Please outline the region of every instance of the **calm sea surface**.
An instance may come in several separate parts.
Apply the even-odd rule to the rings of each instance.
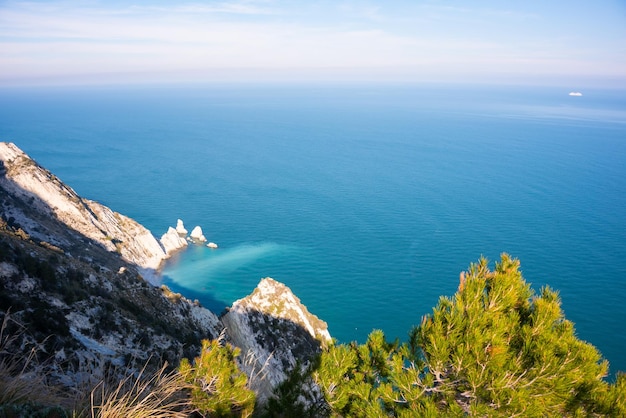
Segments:
[[[158,237],[181,218],[189,230],[199,224],[209,240],[220,244],[218,251],[195,246],[173,258],[162,273],[165,284],[217,311],[251,292],[262,277],[270,276],[287,284],[311,311],[328,322],[331,334],[341,341],[364,340],[371,329],[382,328],[389,337],[405,338],[410,328],[435,306],[440,295],[451,295],[457,290],[459,273],[483,255],[494,261],[505,251],[521,260],[524,276],[537,291],[546,284],[560,291],[566,316],[575,323],[579,337],[596,345],[611,364],[611,372],[626,369],[626,92],[584,91],[583,97],[571,97],[568,90],[553,88],[381,86],[356,87],[318,86],[242,86],[9,89],[0,90],[0,140],[14,142],[79,193],[140,221]]]

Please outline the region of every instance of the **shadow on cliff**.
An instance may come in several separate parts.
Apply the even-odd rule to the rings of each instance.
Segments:
[[[244,312],[228,311],[221,318],[227,332],[229,342],[241,349],[240,366],[249,377],[248,386],[256,393],[257,401],[254,416],[269,417],[310,417],[327,416],[327,405],[321,391],[315,388],[311,377],[320,364],[319,359],[326,342],[316,338],[302,325],[292,320],[270,314],[254,309],[248,309]]]
[[[313,356],[321,352],[322,345],[321,341],[312,336],[303,326],[289,319],[278,317],[256,310],[249,310],[245,313],[248,318],[251,330],[255,340],[258,345],[267,352],[276,354],[281,352],[290,353],[297,362],[305,363],[311,360]],[[283,362],[284,369],[289,370],[293,365]],[[227,309],[226,314],[222,316],[222,319],[230,314]]]

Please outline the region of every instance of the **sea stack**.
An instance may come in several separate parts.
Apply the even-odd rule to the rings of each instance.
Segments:
[[[178,226],[176,229],[169,227],[167,232],[160,237],[160,242],[168,256],[177,251],[187,246],[188,244],[184,236],[182,236],[178,231]]]
[[[190,236],[193,241],[202,242],[206,242],[207,240],[205,236],[203,234],[202,230],[200,226],[196,226],[192,231],[190,235]]]
[[[186,236],[188,233],[187,229],[185,228],[182,220],[178,218],[177,222],[176,229],[175,229],[177,233],[181,235]]]

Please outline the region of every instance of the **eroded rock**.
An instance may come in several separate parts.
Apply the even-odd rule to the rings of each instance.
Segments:
[[[264,278],[259,284],[252,294],[233,303],[231,309],[221,318],[231,342],[242,350],[242,368],[251,379],[251,385],[257,394],[260,402],[265,402],[271,395],[274,388],[286,378],[288,373],[298,364],[305,368],[331,339],[326,323],[311,313],[292,292],[287,286],[270,278]]]

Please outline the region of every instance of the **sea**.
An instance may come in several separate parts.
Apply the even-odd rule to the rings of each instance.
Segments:
[[[11,141],[85,197],[93,199],[139,221],[159,237],[181,218],[189,231],[198,224],[219,249],[193,246],[171,258],[161,272],[162,283],[219,313],[236,300],[251,293],[261,278],[271,277],[288,285],[310,311],[328,323],[330,334],[340,342],[364,342],[372,329],[382,329],[388,338],[405,340],[410,329],[432,310],[441,296],[452,296],[459,286],[459,273],[483,256],[495,263],[503,251],[520,260],[523,276],[537,293],[545,285],[559,291],[566,318],[574,322],[578,337],[595,345],[610,363],[611,374],[626,367],[626,91],[591,88],[581,90],[583,96],[571,96],[569,88],[544,86],[379,84],[169,85],[0,88],[0,141]]]

